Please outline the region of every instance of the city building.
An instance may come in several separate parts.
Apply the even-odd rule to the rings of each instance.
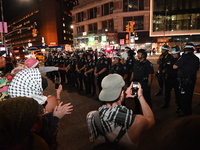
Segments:
[[[171,45],[169,46],[177,45],[184,46],[186,43],[191,42],[197,45],[200,44],[200,0],[162,0],[164,1],[158,0],[150,0],[150,37],[157,37],[157,42],[155,46],[159,47],[163,44],[165,43]]]
[[[30,8],[27,8],[27,10],[12,20],[8,22],[8,29],[9,33],[5,34],[7,47],[8,46],[14,47],[16,46],[23,47],[27,48],[31,46],[58,46],[67,44],[72,45],[73,41],[72,30],[70,26],[71,26],[71,21],[72,19],[70,11],[76,1],[74,0],[68,1],[70,0],[39,0],[38,3]]]
[[[92,47],[93,49],[108,48],[113,48],[111,49],[120,48],[124,48],[125,46],[129,46],[133,48],[144,48],[148,49],[151,47],[151,43],[155,43],[158,38],[149,37],[150,5],[150,0],[86,0],[79,0],[79,5],[75,6],[71,12],[72,14],[72,22],[74,42],[74,46],[84,48]],[[131,25],[132,23],[134,30],[133,28],[131,32],[127,32],[127,25]]]

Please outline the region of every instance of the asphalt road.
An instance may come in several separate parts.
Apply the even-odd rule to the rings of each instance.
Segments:
[[[89,142],[89,136],[86,121],[86,117],[87,113],[93,110],[97,110],[101,103],[95,99],[97,96],[90,97],[92,96],[85,96],[84,92],[79,92],[72,90],[67,86],[64,86],[65,89],[62,93],[61,98],[65,103],[71,103],[74,107],[73,114],[64,116],[60,121],[58,129],[58,134],[57,138],[59,143],[58,150],[90,150],[93,146],[93,144]],[[176,109],[174,95],[172,91],[172,96],[169,108],[164,110],[159,107],[163,104],[164,96],[154,96],[158,89],[157,78],[154,76],[152,87],[151,92],[152,90],[153,111],[155,116],[156,122],[155,126],[151,129],[143,134],[139,145],[138,150],[156,150],[157,141],[159,132],[162,125],[165,122],[172,119],[178,119],[175,114]],[[199,106],[200,100],[200,87],[199,89],[200,81],[200,73],[198,73],[197,83],[195,88],[192,106],[193,110],[193,114],[200,114],[200,104]],[[56,93],[54,88],[54,84],[48,79],[49,87],[44,91],[48,95],[55,95]],[[151,56],[147,58],[154,64],[154,68],[156,72],[157,67],[156,63],[157,56]],[[127,106],[132,109],[134,105],[133,100],[129,99],[125,101]]]

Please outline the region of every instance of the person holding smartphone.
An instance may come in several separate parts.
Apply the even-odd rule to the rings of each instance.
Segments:
[[[133,81],[126,91],[122,90],[125,84],[125,82],[122,77],[118,74],[110,74],[104,78],[101,83],[102,89],[99,95],[99,100],[105,103],[96,111],[92,111],[88,113],[87,117],[87,121],[88,127],[90,134],[90,141],[95,143],[95,145],[99,145],[103,143],[106,147],[106,136],[110,142],[114,141],[121,132],[125,133],[121,137],[117,143],[122,148],[127,150],[131,150],[136,149],[140,141],[140,137],[144,131],[149,130],[155,123],[154,115],[151,109],[147,103],[143,95],[143,91],[141,86],[138,82],[138,88],[137,95],[138,99],[140,103],[142,111],[142,114],[134,114],[132,110],[127,108],[127,107],[122,105],[125,98],[133,98],[137,96],[133,95],[132,93]],[[104,131],[105,131],[103,135],[101,134],[96,121],[95,122],[96,113],[99,113],[100,124],[101,124]]]

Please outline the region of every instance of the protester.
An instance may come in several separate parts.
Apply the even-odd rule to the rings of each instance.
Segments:
[[[132,150],[137,148],[137,146],[139,143],[141,134],[145,131],[149,129],[153,126],[155,122],[153,113],[151,109],[144,99],[142,89],[140,84],[138,84],[139,89],[138,90],[138,98],[140,102],[142,109],[143,115],[134,115],[132,110],[129,109],[125,106],[121,105],[124,100],[125,96],[133,98],[136,96],[132,94],[132,88],[133,82],[130,86],[126,91],[122,90],[125,83],[123,79],[120,75],[116,74],[110,74],[103,79],[101,85],[102,85],[102,89],[99,95],[100,101],[106,103],[97,110],[99,111],[93,111],[88,113],[87,117],[87,121],[88,127],[90,134],[90,140],[96,143],[95,145],[106,142],[105,138],[107,138],[110,142],[114,141],[117,136],[122,132],[125,134],[120,138],[118,142],[119,146],[123,147],[123,148]],[[97,124],[96,119],[100,119],[100,123],[102,126],[104,133],[103,135],[99,129]],[[99,113],[100,116],[96,116],[96,113]],[[98,118],[95,119],[95,117],[100,117]]]
[[[13,98],[15,99],[11,99],[1,102],[0,103],[0,149],[3,150],[49,150],[49,148],[46,142],[39,136],[35,134],[31,133],[31,128],[33,127],[37,120],[38,116],[38,105],[37,101],[34,100],[29,98]]]
[[[34,68],[32,69],[25,69],[17,73],[12,80],[8,89],[8,92],[11,98],[18,97],[27,97],[35,99],[41,106],[44,105],[45,105],[46,111],[51,112],[52,112],[56,105],[57,107],[58,103],[55,97],[53,96],[45,96],[43,95],[42,80],[41,73],[40,73],[38,68]],[[47,103],[47,104],[44,103],[48,102]]]

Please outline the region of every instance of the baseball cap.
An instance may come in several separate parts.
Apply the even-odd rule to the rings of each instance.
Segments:
[[[117,74],[110,74],[105,77],[104,78],[101,83],[102,89],[99,95],[100,102],[101,101],[113,101],[117,99],[120,95],[122,90],[122,88],[125,84],[125,83],[121,75]]]
[[[29,68],[34,68],[38,65],[39,61],[37,59],[33,58],[31,58],[27,59],[24,63],[26,67],[27,66]]]

